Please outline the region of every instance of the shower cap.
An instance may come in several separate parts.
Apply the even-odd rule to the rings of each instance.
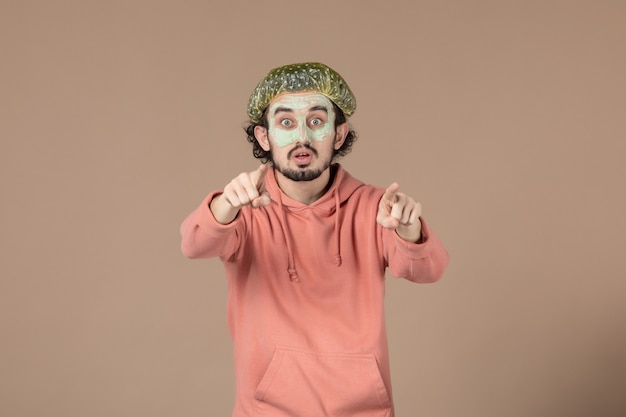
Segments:
[[[252,93],[249,100],[247,113],[251,120],[256,123],[260,121],[265,110],[272,100],[280,94],[312,91],[322,93],[337,105],[348,117],[352,115],[356,109],[356,99],[344,79],[335,71],[324,64],[311,62],[287,65],[273,69],[261,80]]]

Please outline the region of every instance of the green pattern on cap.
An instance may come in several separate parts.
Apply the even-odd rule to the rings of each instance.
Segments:
[[[344,79],[336,72],[324,64],[318,63],[302,63],[283,66],[271,70],[257,86],[250,97],[248,105],[248,116],[255,123],[260,121],[264,111],[273,99],[282,93],[291,93],[313,91],[324,94],[338,106],[344,113],[348,117],[352,115],[356,109],[356,99]]]

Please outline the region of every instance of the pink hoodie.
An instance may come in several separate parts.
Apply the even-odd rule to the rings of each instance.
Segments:
[[[435,282],[441,277],[448,262],[448,253],[422,218],[424,242],[419,244],[409,243],[376,223],[378,204],[384,189],[363,184],[351,176],[340,166],[335,164],[336,173],[332,186],[322,198],[308,206],[288,198],[278,187],[273,170],[268,171],[265,184],[273,200],[269,206],[256,209],[244,207],[233,222],[227,225],[217,224],[208,207],[209,201],[221,192],[212,192],[181,226],[183,254],[191,258],[221,257],[228,280],[228,324],[233,339],[236,382],[236,396],[233,417],[319,417],[328,416],[389,417],[393,415],[391,384],[384,313],[385,270],[388,266],[394,276],[421,283]]]

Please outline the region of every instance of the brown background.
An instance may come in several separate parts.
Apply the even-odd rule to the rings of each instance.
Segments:
[[[228,416],[233,400],[232,356],[225,315],[226,285],[219,260],[189,261],[179,251],[179,223],[211,189],[221,187],[237,173],[257,167],[242,131],[248,94],[271,67],[301,61],[323,61],[342,73],[358,96],[359,108],[352,121],[361,138],[343,163],[357,178],[382,186],[398,180],[404,191],[422,201],[426,217],[449,249],[453,261],[439,284],[418,286],[390,278],[387,303],[394,392],[399,416],[453,417],[626,416],[626,271],[625,262],[626,3],[619,1],[214,1],[1,1],[0,6],[1,263],[0,268],[0,415],[10,417]]]

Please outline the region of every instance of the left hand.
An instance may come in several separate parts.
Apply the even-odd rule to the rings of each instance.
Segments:
[[[412,242],[417,242],[421,237],[421,222],[419,219],[422,213],[421,204],[417,202],[405,194],[398,191],[400,186],[396,183],[392,183],[386,190],[379,203],[379,207],[376,219],[378,224],[387,229],[394,230],[402,239]]]

